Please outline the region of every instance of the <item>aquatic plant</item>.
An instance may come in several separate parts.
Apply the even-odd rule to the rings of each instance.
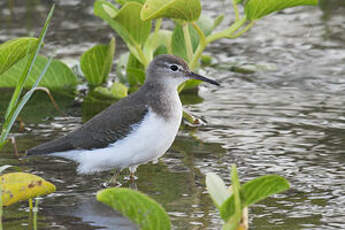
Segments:
[[[49,194],[55,191],[56,187],[51,183],[38,176],[27,173],[17,172],[12,173],[8,173],[1,175],[2,172],[12,166],[8,165],[0,166],[0,230],[2,230],[2,211],[3,206],[9,206],[20,201],[29,200],[30,208],[34,213],[34,217],[33,221],[35,230],[37,226],[38,200],[36,200],[35,208],[33,208],[32,199],[41,196]]]
[[[287,180],[280,176],[276,175],[267,175],[256,178],[248,182],[241,186],[238,177],[237,166],[232,164],[231,177],[232,184],[230,188],[226,188],[225,184],[220,177],[213,173],[208,173],[206,176],[206,185],[209,193],[214,203],[219,210],[221,216],[224,221],[223,229],[235,230],[239,228],[243,210],[252,205],[272,195],[289,189],[289,184]]]
[[[34,92],[37,90],[38,85],[45,74],[53,58],[50,58],[44,66],[42,71],[38,76],[32,86],[32,88],[21,97],[24,86],[29,77],[39,52],[44,40],[45,36],[56,5],[53,5],[48,15],[40,35],[38,39],[34,38],[21,38],[10,41],[0,46],[0,60],[2,61],[0,67],[0,73],[6,73],[14,65],[22,59],[26,59],[26,63],[21,70],[22,71],[9,104],[6,111],[4,124],[3,122],[0,138],[0,150],[6,142],[10,131],[17,117]],[[22,173],[8,173],[0,176],[0,230],[2,230],[2,207],[7,206],[19,201],[28,199],[30,200],[34,197],[50,193],[55,191],[55,186],[41,178],[32,174]],[[5,165],[5,166],[0,167],[0,173],[10,166]]]
[[[23,57],[25,52],[27,53],[26,63],[21,70],[22,71],[20,77],[16,82],[16,86],[13,94],[9,104],[6,111],[4,124],[2,124],[2,128],[0,136],[0,150],[6,142],[10,131],[17,117],[21,111],[24,106],[28,101],[37,88],[41,80],[45,74],[53,58],[50,58],[44,66],[42,71],[34,82],[31,89],[27,92],[21,97],[25,83],[28,79],[33,68],[34,64],[37,59],[39,51],[43,44],[44,39],[51,19],[54,11],[55,5],[53,5],[48,15],[38,40],[34,39],[19,39],[3,44],[0,48],[7,53],[3,53],[1,58],[6,58],[1,70],[5,73],[11,69],[10,67],[19,61],[20,57]],[[23,44],[29,44],[27,51],[25,51],[25,46],[24,48]],[[13,50],[18,50],[18,53],[11,54]],[[21,48],[14,49],[19,46]]]
[[[207,189],[214,203],[219,210],[221,216],[224,221],[223,230],[247,229],[245,225],[241,225],[241,220],[243,217],[243,210],[246,210],[250,206],[274,194],[279,193],[288,189],[289,185],[288,181],[282,177],[277,175],[268,175],[256,178],[248,182],[241,186],[238,177],[237,168],[233,164],[231,174],[232,184],[230,189],[226,187],[224,182],[220,177],[213,173],[206,174],[206,183]],[[170,221],[166,212],[159,204],[144,194],[140,192],[129,189],[121,188],[111,188],[102,190],[97,193],[97,199],[101,202],[117,210],[137,224],[140,228],[145,230],[164,229],[171,229]]]
[[[203,52],[208,44],[224,38],[233,39],[240,36],[251,28],[257,20],[269,14],[286,8],[304,5],[317,5],[318,0],[232,0],[232,4],[235,14],[235,18],[234,22],[224,29],[216,32],[217,27],[224,20],[224,15],[220,15],[214,19],[200,13],[202,10],[200,0],[138,0],[134,1],[116,0],[122,7],[118,8],[113,4],[105,0],[97,0],[94,5],[94,14],[108,23],[126,43],[129,53],[121,58],[124,59],[127,78],[127,85],[134,87],[141,84],[141,80],[133,81],[133,75],[141,76],[145,76],[145,69],[155,55],[163,53],[169,53],[181,57],[187,61],[191,69],[196,69]],[[167,18],[172,19],[175,25],[173,30],[161,29],[162,22],[162,18]],[[192,88],[198,85],[200,81],[194,80],[190,80],[181,87]],[[240,3],[244,9],[244,13],[242,16],[238,8]],[[150,31],[154,23],[154,28],[152,32]]]

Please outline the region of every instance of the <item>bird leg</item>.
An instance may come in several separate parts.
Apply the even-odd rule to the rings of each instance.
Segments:
[[[136,170],[138,166],[137,165],[135,166],[129,167],[130,173],[130,181],[133,183],[137,178],[135,175]]]

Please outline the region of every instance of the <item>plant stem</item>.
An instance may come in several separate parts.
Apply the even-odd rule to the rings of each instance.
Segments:
[[[188,23],[184,23],[183,27],[183,31],[185,43],[187,54],[187,58],[188,60],[192,60],[193,56],[193,50],[192,43],[189,31],[189,25]]]
[[[232,0],[232,2],[235,14],[235,21],[239,21],[240,17],[239,16],[239,12],[238,7],[236,1],[237,0]]]
[[[0,180],[0,230],[3,230],[2,223],[3,208],[2,199],[2,184]]]
[[[218,32],[207,37],[206,41],[209,43],[219,39],[229,37],[240,28],[244,25],[248,18],[244,17],[243,18],[236,22],[226,29],[222,31]]]
[[[157,35],[160,29],[162,22],[162,18],[160,18],[156,20],[155,28],[154,33],[155,35],[153,36],[157,37]]]
[[[199,44],[189,64],[189,67],[193,70],[196,68],[198,60],[199,60],[202,54],[202,53],[206,47],[208,43],[207,42],[205,34],[202,31],[198,25],[194,22],[193,21],[192,25],[197,32],[199,36],[200,40]]]
[[[33,229],[36,230],[37,230],[37,219],[38,209],[39,199],[35,199],[35,208],[33,210]]]
[[[231,36],[229,36],[227,37],[233,39],[238,37],[242,35],[242,34],[246,32],[254,25],[255,21],[251,21],[243,30]]]

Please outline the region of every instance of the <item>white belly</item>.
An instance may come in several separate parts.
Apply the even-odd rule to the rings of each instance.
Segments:
[[[54,153],[51,155],[67,158],[79,162],[78,173],[85,174],[108,170],[113,168],[122,169],[134,166],[158,159],[161,156],[167,151],[174,141],[180,125],[182,117],[182,106],[179,105],[169,120],[166,120],[152,111],[150,110],[145,116],[143,121],[134,127],[133,131],[126,137],[105,148],[90,150],[75,150],[58,153]]]

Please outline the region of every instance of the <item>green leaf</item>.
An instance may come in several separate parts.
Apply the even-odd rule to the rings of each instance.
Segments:
[[[128,88],[124,85],[118,82],[114,82],[114,84],[112,86],[110,90],[114,98],[119,99],[126,97],[128,94]]]
[[[56,187],[51,183],[47,181],[40,177],[31,174],[18,172],[16,173],[8,173],[0,176],[0,181],[2,189],[2,198],[3,206],[8,206],[13,204],[17,202],[27,200],[35,197],[49,194],[55,191]]]
[[[50,57],[46,64],[44,66],[40,74],[33,84],[31,89],[27,92],[24,95],[17,104],[15,104],[13,108],[10,112],[8,117],[6,118],[2,128],[2,132],[0,138],[0,143],[4,143],[17,117],[20,113],[23,108],[37,88],[41,80],[45,74],[52,61],[52,57]]]
[[[128,82],[131,87],[144,84],[145,76],[144,66],[138,61],[134,55],[130,54],[128,60],[126,70],[127,78]]]
[[[108,99],[120,99],[127,96],[128,92],[128,88],[124,85],[118,82],[115,82],[112,86],[111,88],[101,87],[101,86],[94,88],[94,90],[92,92],[92,96],[94,96],[96,98],[103,99],[101,98]]]
[[[145,3],[141,12],[141,19],[145,21],[147,20],[159,18],[163,17],[179,19],[186,21],[196,21],[199,17],[201,13],[201,5],[200,0],[147,0]]]
[[[234,197],[234,214],[227,219],[222,219],[226,222],[223,227],[223,230],[236,230],[238,227],[241,220],[242,215],[242,211],[240,195],[240,182],[239,182],[237,170],[236,165],[235,166],[233,163],[231,172],[232,184],[231,188],[233,193],[232,197]]]
[[[1,44],[0,47],[0,75],[6,71],[14,64],[25,56],[26,54],[31,53],[35,50],[38,44],[38,38],[24,37],[23,38],[19,38],[7,41],[7,42]]]
[[[213,30],[221,24],[221,23],[224,19],[224,14],[219,15],[215,20],[214,19],[212,30]]]
[[[125,3],[133,1],[133,2],[137,2],[143,4],[144,4],[146,0],[115,0],[116,2],[122,5],[126,4]]]
[[[274,194],[279,193],[288,189],[289,189],[289,184],[287,180],[280,176],[276,175],[266,175],[252,180],[241,186],[240,192],[241,196],[242,204],[242,208],[247,207]],[[227,220],[234,214],[235,210],[234,197],[232,196],[221,205],[220,210],[221,217],[225,220]]]
[[[161,46],[165,46],[168,50],[168,52],[171,51],[171,46],[172,32],[167,30],[159,30],[156,34],[154,33],[151,34],[148,38],[144,46],[144,47],[143,51],[145,56],[148,61],[152,61],[154,54],[155,50],[159,47]]]
[[[173,54],[182,58],[187,61],[190,61],[187,59],[187,55],[185,39],[182,26],[181,25],[177,23],[173,32],[171,39],[171,46],[172,52]],[[207,36],[213,32],[214,28],[215,28],[213,20],[209,17],[205,15],[201,15],[199,19],[196,23],[200,28],[203,33]],[[194,53],[198,46],[199,42],[199,36],[197,32],[192,25],[189,25],[189,31],[191,39],[193,51],[194,51]]]
[[[133,47],[144,44],[150,33],[152,24],[151,21],[145,21],[145,22],[140,19],[140,13],[142,6],[140,3],[131,1],[127,3],[119,10],[113,5],[105,0],[96,0],[94,7],[95,15],[100,17],[108,23],[121,37],[127,44]]]
[[[93,47],[87,51],[81,56],[81,60],[80,62],[82,70],[89,84],[94,86],[99,85],[105,82],[111,70],[115,51],[115,38],[112,38],[108,45],[97,45]]]
[[[40,86],[46,87],[52,90],[72,89],[76,86],[78,82],[76,77],[69,67],[62,62],[58,60],[53,60],[48,69],[45,76],[42,80],[39,85]],[[15,87],[17,83],[18,79],[23,70],[25,66],[27,61],[27,57],[21,60],[14,65],[7,71],[4,74],[0,75],[0,87]],[[25,82],[24,85],[25,88],[31,88],[41,73],[48,61],[48,59],[42,56],[38,56],[36,61],[28,78]]]
[[[284,9],[297,6],[308,5],[316,5],[318,4],[318,0],[248,0],[246,4],[245,5],[245,13],[248,19],[251,20],[255,20],[267,15],[273,12],[279,11]]]
[[[172,53],[176,56],[180,57],[187,61],[188,62],[186,46],[183,30],[182,26],[180,24],[176,24],[175,28],[172,35],[171,42]],[[197,47],[199,42],[199,38],[197,33],[191,25],[189,27],[189,31],[191,39],[193,51],[195,51]]]
[[[214,173],[207,173],[206,176],[206,185],[208,192],[210,195],[214,203],[218,208],[231,196],[231,192],[227,189],[224,182],[219,176]]]
[[[171,224],[168,216],[166,212],[160,204],[155,201],[144,194],[140,192],[134,190],[123,188],[112,188],[108,189],[102,190],[97,193],[97,200],[113,208],[120,212],[125,216],[126,216],[139,226],[140,229],[145,230],[156,230],[158,229],[167,230],[171,229]]]

